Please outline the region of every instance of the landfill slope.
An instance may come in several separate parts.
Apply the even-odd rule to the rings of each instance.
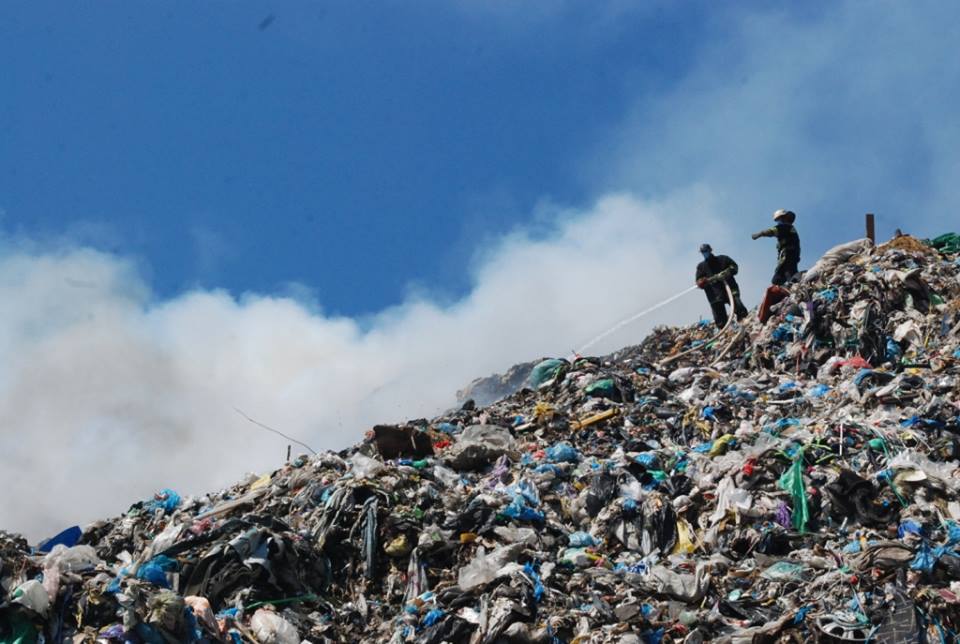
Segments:
[[[960,629],[960,459],[958,388],[960,373],[960,237],[946,236],[929,243],[903,236],[877,248],[864,240],[835,248],[759,320],[757,313],[719,333],[711,324],[657,329],[640,344],[602,358],[553,359],[532,366],[524,388],[486,407],[468,401],[443,417],[371,429],[362,444],[346,451],[299,457],[275,471],[208,495],[182,498],[170,489],[133,505],[125,515],[64,533],[34,548],[16,536],[0,533],[0,642],[453,642],[949,642]]]

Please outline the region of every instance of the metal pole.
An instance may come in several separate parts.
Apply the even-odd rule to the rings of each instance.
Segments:
[[[866,235],[874,244],[876,243],[875,224],[875,218],[873,213],[867,213],[865,217],[866,217]]]

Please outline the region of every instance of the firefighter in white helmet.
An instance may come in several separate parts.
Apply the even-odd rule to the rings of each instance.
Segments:
[[[772,284],[780,286],[788,282],[799,273],[798,265],[800,258],[800,239],[794,224],[796,216],[792,211],[780,209],[773,213],[773,218],[776,223],[773,227],[751,235],[754,240],[764,237],[775,237],[777,240],[778,260],[772,280]]]

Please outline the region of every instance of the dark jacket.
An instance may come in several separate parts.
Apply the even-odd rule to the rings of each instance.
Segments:
[[[739,296],[739,287],[734,277],[738,271],[738,265],[730,257],[723,255],[713,255],[698,264],[696,271],[696,280],[706,279],[710,280],[704,290],[710,303],[727,303],[729,298],[724,287],[724,281],[728,285],[735,296]]]
[[[787,261],[794,261],[799,262],[800,258],[800,241],[798,233],[796,229],[792,224],[786,223],[779,223],[773,227],[762,231],[756,234],[757,237],[776,237],[777,241],[778,259],[780,262]]]

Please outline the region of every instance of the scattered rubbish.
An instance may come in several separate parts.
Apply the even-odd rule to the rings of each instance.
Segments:
[[[18,536],[0,532],[0,642],[251,642],[287,644],[357,641],[408,642],[643,643],[859,641],[955,642],[960,626],[960,273],[958,237],[941,236],[928,243],[902,236],[877,248],[863,239],[831,249],[800,282],[770,292],[762,311],[717,337],[711,325],[657,328],[641,343],[601,358],[545,359],[472,384],[462,405],[436,418],[373,427],[363,443],[341,452],[305,455],[218,492],[184,497],[169,488],[133,504],[124,515],[61,533],[34,548]]]

